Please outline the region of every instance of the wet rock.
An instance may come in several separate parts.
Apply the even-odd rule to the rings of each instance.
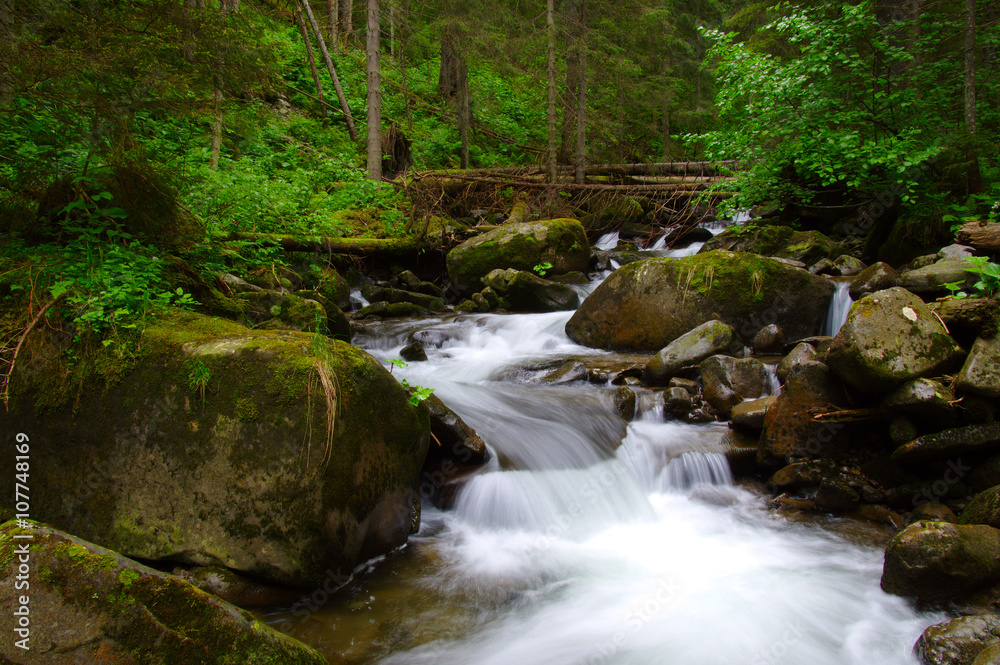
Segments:
[[[428,358],[426,352],[422,343],[418,341],[414,341],[400,349],[400,357],[404,360],[410,362],[417,362],[426,361]]]
[[[482,465],[490,459],[489,449],[486,444],[473,428],[468,425],[435,394],[423,401],[429,410],[431,431],[436,438],[435,444],[428,447],[427,459],[448,459],[459,465]]]
[[[670,387],[664,393],[664,412],[674,418],[679,419],[685,418],[692,408],[692,401],[690,393],[682,387]]]
[[[909,417],[901,415],[891,418],[889,425],[889,436],[892,442],[899,446],[914,440],[918,437],[920,433],[917,427]]]
[[[1000,530],[984,525],[955,525],[942,522],[918,522],[909,526],[893,538],[887,546],[881,585],[886,592],[917,599],[922,602],[944,602],[960,598],[963,594],[1000,581]]]
[[[914,647],[914,654],[923,665],[974,665],[978,655],[983,651],[984,647],[1000,637],[1000,615],[978,615],[954,618],[928,627],[918,640]]]
[[[973,661],[972,665],[1000,665],[1000,639],[988,643]]]
[[[910,522],[927,521],[944,522],[954,524],[958,523],[958,516],[947,506],[941,503],[935,502],[929,502],[920,504],[913,508],[912,513],[913,517]]]
[[[447,308],[442,298],[421,293],[417,293],[400,289],[372,284],[368,284],[362,287],[362,295],[372,303],[383,301],[395,304],[400,303],[410,303],[431,311],[444,312]]]
[[[897,287],[868,295],[855,303],[828,353],[827,363],[832,370],[851,386],[863,392],[886,392],[918,376],[939,374],[958,365],[963,357],[963,352],[942,325],[917,296]]]
[[[571,360],[564,363],[558,368],[544,377],[544,382],[555,385],[587,380],[589,373],[588,367],[578,360]]]
[[[242,608],[274,607],[289,604],[301,596],[301,592],[290,588],[263,584],[226,568],[218,566],[200,566],[188,569],[178,567],[173,570],[172,574],[190,583],[203,591]]]
[[[728,488],[712,485],[699,485],[690,492],[689,498],[700,503],[717,507],[726,507],[735,505],[740,501],[732,490]]]
[[[704,360],[700,365],[704,398],[724,419],[728,420],[732,409],[735,405],[747,399],[752,399],[768,395],[768,380],[766,370],[761,362],[753,358],[735,358],[717,355]]]
[[[957,378],[956,388],[962,392],[971,393],[994,399],[1000,398],[1000,335],[990,339],[977,338]]]
[[[873,504],[862,504],[857,511],[858,516],[875,523],[880,523],[888,525],[896,529],[900,529],[905,525],[905,521],[902,516],[886,507],[881,505]]]
[[[961,513],[959,520],[959,524],[980,524],[987,525],[1000,529],[1000,486],[996,486],[977,494]]]
[[[904,484],[889,490],[886,494],[885,501],[891,507],[902,510],[911,510],[925,503],[936,503],[948,500],[960,499],[966,495],[967,491],[965,484],[959,481],[954,481],[955,475],[948,476],[953,482],[940,478],[933,480],[923,480]]]
[[[882,408],[894,414],[904,415],[926,430],[937,431],[954,425],[956,418],[955,410],[951,403],[954,399],[954,394],[942,384],[937,381],[922,378],[905,383],[887,396],[882,403]]]
[[[690,410],[685,416],[683,421],[694,424],[702,424],[716,421],[717,414],[713,411],[709,405],[702,405]]]
[[[857,508],[861,502],[860,496],[848,483],[836,478],[823,478],[814,499],[817,508],[824,511],[833,512],[849,512]]]
[[[721,321],[713,320],[702,324],[681,336],[659,351],[648,363],[642,377],[646,385],[661,385],[671,378],[683,367],[698,364],[703,360],[711,356],[728,351],[735,341],[740,340],[734,329]]]
[[[653,258],[627,265],[611,274],[583,303],[566,325],[566,332],[576,342],[587,346],[625,351],[656,352],[702,323],[716,319],[735,327],[738,333],[749,336],[770,323],[779,324],[789,338],[796,339],[818,332],[834,289],[828,280],[759,256],[719,251],[679,259]]]
[[[614,393],[614,402],[616,411],[624,420],[629,421],[633,420],[636,410],[636,393],[630,388],[624,385],[618,387]]]
[[[779,380],[784,383],[793,369],[802,363],[815,360],[817,355],[816,349],[811,344],[805,343],[798,343],[778,364],[776,370],[776,374]]]
[[[828,258],[823,258],[807,268],[809,272],[815,275],[832,275],[837,274],[837,269],[833,261]]]
[[[960,282],[969,287],[975,282],[975,277],[965,269],[970,267],[969,263],[963,260],[942,260],[921,268],[904,272],[899,277],[897,285],[913,293],[932,295],[945,295],[950,291],[943,286],[947,283]]]
[[[913,463],[941,459],[953,458],[967,453],[978,452],[990,452],[1000,447],[1000,422],[955,428],[920,437],[896,449],[892,454],[892,460],[899,463]]]
[[[864,262],[852,256],[844,254],[838,257],[834,260],[834,265],[837,270],[837,274],[844,276],[854,276],[860,274],[869,267]]]
[[[785,349],[786,354],[791,352],[797,344],[807,344],[813,347],[819,356],[825,356],[825,354],[833,344],[835,338],[830,336],[818,335],[813,335],[799,340],[790,344],[786,344]],[[823,362],[821,358],[817,357],[816,360]]]
[[[0,528],[0,560],[14,560],[18,543],[31,542],[31,566],[45,574],[31,576],[30,597],[31,626],[30,651],[17,648],[13,634],[0,643],[0,661],[13,664],[52,663],[201,663],[207,664],[280,662],[290,665],[321,665],[327,662],[317,651],[275,630],[254,618],[251,614],[202,591],[178,577],[156,571],[111,551],[39,523],[26,530],[9,521]],[[0,586],[0,603],[11,612],[24,592],[15,590],[13,567],[5,566],[5,581]],[[31,536],[29,542],[15,537]]]
[[[358,320],[368,318],[395,318],[432,316],[433,312],[425,308],[410,302],[402,302],[392,303],[385,301],[376,301],[354,312],[353,319]],[[470,301],[465,302],[469,302],[474,311],[478,311],[476,305]]]
[[[852,300],[856,301],[871,293],[888,289],[897,285],[898,275],[896,271],[886,263],[878,262],[867,268],[857,275],[852,282],[849,291]]]
[[[776,226],[757,226],[751,227],[733,226],[706,242],[701,252],[708,252],[714,250],[726,250],[736,252],[746,252],[761,255],[795,260],[810,266],[823,258],[831,258],[841,253],[842,247],[818,231],[796,231],[790,227]]]
[[[756,456],[758,444],[758,436],[739,430],[729,430],[723,433],[719,446],[726,459],[734,478],[745,478],[757,475]]]
[[[671,388],[678,387],[685,389],[690,395],[697,395],[700,391],[700,387],[696,381],[679,377],[672,377],[667,385]]]
[[[734,406],[730,414],[731,424],[735,427],[746,429],[759,431],[763,429],[767,410],[777,399],[777,397],[768,397],[760,399],[744,401]]]
[[[796,462],[781,468],[771,476],[770,481],[780,490],[794,490],[818,486],[824,478],[835,475],[838,471],[836,466],[831,460],[811,460],[806,462]]]
[[[793,457],[804,457],[808,458],[829,457],[840,451],[849,441],[853,426],[845,423],[813,422],[810,409],[819,407],[848,408],[843,385],[826,365],[813,361],[801,363],[788,377],[783,391],[767,411],[759,461],[764,464],[778,463]]]
[[[41,520],[139,559],[194,565],[220,565],[274,583],[304,585],[322,583],[329,567],[347,569],[404,544],[409,533],[417,482],[430,437],[427,409],[410,405],[408,394],[379,362],[356,347],[320,336],[295,332],[253,330],[219,319],[178,311],[147,326],[143,334],[144,355],[128,375],[112,387],[84,384],[78,404],[39,409],[30,383],[17,397],[18,427],[30,427],[39,452],[32,455],[32,469],[47,479],[34,489],[31,512]],[[203,367],[205,396],[191,386],[192,366]],[[0,422],[4,436],[12,436],[10,419]],[[11,477],[0,481],[3,491],[13,492]]]
[[[967,245],[955,244],[941,248],[937,254],[938,260],[962,260],[975,255],[975,249]]]
[[[555,219],[514,224],[505,224],[493,230],[470,239],[450,251],[446,258],[448,272],[454,286],[465,296],[481,288],[481,279],[495,269],[513,269],[530,272],[536,265],[551,264],[546,272],[554,275],[574,271],[587,271],[591,253],[583,226],[575,219]]]
[[[972,346],[978,337],[987,338],[992,338],[996,335],[1000,321],[1000,302],[992,298],[942,299],[930,304],[930,308],[939,316],[954,336],[967,347]]]
[[[505,301],[509,310],[523,312],[549,312],[573,310],[579,305],[579,295],[572,287],[549,280],[543,279],[532,273],[512,269],[498,270],[491,271],[483,280],[485,284],[496,291]]]
[[[753,339],[752,346],[755,353],[764,355],[771,354],[780,354],[786,342],[784,333],[778,325],[774,324],[770,324],[757,332]]]

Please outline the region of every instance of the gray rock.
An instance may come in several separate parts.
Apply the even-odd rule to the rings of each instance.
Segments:
[[[972,265],[963,260],[942,260],[921,268],[904,272],[899,277],[897,285],[917,294],[943,295],[949,292],[943,285],[947,283],[960,282],[969,287],[976,281],[974,275],[966,270]]]
[[[882,408],[894,414],[906,416],[925,430],[937,431],[953,426],[956,419],[955,410],[951,403],[954,399],[953,393],[942,384],[935,380],[921,378],[905,383],[885,397],[882,403]]]
[[[257,620],[253,615],[202,591],[183,579],[149,568],[112,551],[38,523],[26,530],[9,521],[0,528],[0,560],[11,561],[17,556],[17,544],[29,542],[33,572],[30,579],[30,650],[17,648],[13,620],[7,621],[9,635],[0,644],[0,659],[5,663],[32,665],[39,663],[76,663],[84,665],[103,663],[197,663],[207,664],[272,662],[293,665],[321,665],[327,662],[318,652]],[[28,590],[15,590],[15,566],[5,566],[3,582],[0,586],[0,603],[10,615],[20,604],[19,600]],[[17,540],[15,536],[30,536],[31,540]]]
[[[754,399],[768,395],[768,380],[766,370],[761,362],[752,358],[735,358],[717,355],[704,360],[700,366],[704,398],[719,414],[722,418],[728,420],[733,407],[747,399]]]
[[[984,647],[1000,637],[1000,615],[977,615],[958,617],[928,627],[918,640],[914,647],[914,653],[923,665],[974,665],[977,657]]]
[[[899,463],[916,463],[931,460],[952,458],[969,453],[991,452],[1000,447],[1000,423],[990,423],[949,429],[936,433],[922,436],[897,448],[891,455],[892,460]]]
[[[957,378],[956,388],[961,391],[975,394],[994,399],[1000,398],[1000,335],[990,339],[977,338]]]
[[[871,293],[891,288],[897,285],[898,273],[890,266],[883,262],[878,262],[867,268],[857,275],[850,285],[849,292],[852,300],[856,301]]]
[[[975,249],[969,246],[958,244],[954,244],[942,248],[937,254],[938,260],[961,260],[975,255]]]
[[[965,594],[1000,581],[1000,530],[984,525],[957,525],[941,522],[918,522],[909,526],[894,537],[887,546],[881,585],[886,592],[917,599],[922,602],[941,602],[959,599]]]
[[[817,355],[816,349],[810,344],[806,343],[798,343],[778,364],[776,370],[776,374],[780,382],[785,383],[792,370],[797,366],[803,363],[815,360]]]
[[[961,513],[959,520],[959,524],[984,524],[1000,529],[1000,486],[996,486],[977,494]]]
[[[887,392],[908,381],[923,375],[937,375],[958,365],[964,356],[962,351],[943,326],[918,297],[898,287],[868,295],[855,303],[828,353],[827,363],[846,383],[863,392]]]
[[[665,413],[675,418],[680,419],[685,418],[692,408],[692,399],[690,393],[682,387],[670,387],[664,393],[664,409]]]
[[[770,324],[757,332],[753,339],[752,346],[756,354],[777,354],[781,352],[785,344],[785,334],[777,324]]]
[[[636,395],[634,391],[627,386],[622,385],[617,387],[614,393],[614,401],[616,413],[628,422],[634,419],[636,408]]]
[[[400,351],[400,356],[403,360],[411,362],[417,362],[426,361],[428,357],[422,343],[416,340],[403,347]]]
[[[777,397],[767,397],[759,399],[745,401],[733,406],[731,413],[731,421],[733,426],[751,430],[762,430],[764,426],[764,422],[767,410],[777,399]]]
[[[833,261],[839,275],[846,276],[853,276],[861,273],[869,267],[861,260],[849,255],[842,255]]]
[[[678,338],[662,349],[649,361],[643,374],[643,380],[649,385],[662,385],[685,366],[694,365],[711,356],[728,351],[735,341],[740,339],[732,327],[720,321],[714,320],[702,324]]]

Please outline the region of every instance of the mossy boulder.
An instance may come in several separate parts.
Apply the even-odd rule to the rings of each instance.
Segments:
[[[984,525],[958,525],[942,522],[921,521],[911,525],[893,537],[886,549],[881,586],[886,592],[916,599],[922,602],[945,602],[961,598],[966,593],[1000,582],[1000,530]]]
[[[615,271],[586,298],[566,326],[566,332],[577,343],[597,348],[654,353],[702,323],[715,319],[732,326],[743,338],[750,338],[763,327],[775,322],[793,340],[818,333],[834,288],[832,282],[776,260],[751,254],[716,251],[678,259],[663,257],[637,261]]]
[[[817,352],[814,346],[808,343],[800,342],[779,362],[776,368],[776,374],[780,382],[784,383],[795,367],[803,363],[815,360],[817,356]]]
[[[1000,334],[990,339],[978,338],[973,346],[957,378],[956,387],[963,392],[971,393],[994,399],[1000,398]]]
[[[704,398],[719,414],[724,420],[728,420],[734,406],[748,399],[756,399],[767,396],[768,391],[768,381],[766,371],[762,363],[754,358],[736,358],[720,355],[715,355],[701,362],[700,367]]]
[[[294,294],[268,290],[238,293],[237,298],[247,303],[247,314],[243,321],[249,325],[271,330],[288,330],[314,332],[327,330],[329,325],[327,312],[320,303]]]
[[[403,289],[374,284],[366,284],[361,290],[363,296],[371,303],[383,301],[394,304],[401,303],[411,303],[430,311],[440,312],[447,309],[444,301],[441,297]]]
[[[938,431],[953,426],[956,420],[955,408],[952,403],[955,398],[951,390],[938,381],[923,378],[907,382],[885,397],[881,407],[892,414],[905,416],[921,426],[926,431]]]
[[[928,627],[918,640],[914,647],[914,653],[923,665],[974,665],[977,661],[977,657],[987,645],[1000,638],[1000,615],[978,615],[958,617]]]
[[[645,368],[643,375],[644,382],[653,385],[663,385],[685,366],[697,364],[711,356],[730,351],[734,341],[739,341],[739,337],[734,329],[729,325],[717,320],[713,320],[701,324],[670,343],[654,355]]]
[[[795,260],[811,266],[821,259],[832,259],[842,253],[842,247],[818,231],[796,231],[790,227],[752,224],[744,226],[732,226],[705,243],[700,252],[707,252],[720,249],[736,252],[743,252]]]
[[[418,479],[429,441],[429,416],[425,406],[411,406],[408,394],[379,362],[358,348],[322,336],[288,331],[255,331],[225,320],[178,312],[147,327],[141,342],[142,354],[131,372],[115,385],[83,384],[63,404],[52,404],[46,381],[59,374],[58,357],[47,364],[39,358],[18,377],[12,417],[0,422],[0,433],[12,440],[16,431],[32,432],[32,471],[46,481],[33,486],[33,517],[134,558],[199,565],[220,565],[272,582],[296,585],[319,584],[331,569],[351,570],[356,564],[404,544],[415,520]],[[14,494],[10,474],[0,482],[8,507]]]
[[[1000,484],[977,494],[961,513],[959,520],[959,524],[982,524],[991,526],[995,528],[1000,528]]]
[[[962,284],[963,288],[972,286],[976,280],[972,272],[967,270],[972,264],[963,260],[947,259],[913,270],[905,271],[899,276],[898,285],[914,293],[932,295],[944,295],[950,291],[943,284],[957,282]]]
[[[576,219],[555,219],[549,220],[502,225],[496,229],[469,239],[450,251],[446,258],[448,273],[453,284],[463,295],[469,295],[482,287],[481,279],[497,268],[511,268],[531,272],[537,265],[552,264],[546,270],[546,274],[559,274],[575,271],[586,272],[590,257],[590,249],[583,226]]]
[[[503,300],[500,300],[508,310],[522,312],[547,312],[564,311],[576,309],[580,303],[579,295],[571,286],[542,278],[530,272],[509,268],[505,270],[497,269],[492,271],[482,279],[483,283]],[[483,295],[489,305],[489,299]]]
[[[940,322],[917,296],[899,287],[873,293],[854,303],[827,356],[827,363],[846,383],[863,392],[887,392],[906,382],[921,376],[935,376],[958,367],[964,356],[962,350]]]
[[[922,436],[898,447],[890,456],[894,462],[906,464],[951,458],[970,453],[990,453],[1000,448],[1000,423],[994,422],[949,429]]]
[[[15,565],[3,565],[5,578],[0,587],[0,604],[9,613],[20,606],[19,596],[28,595],[30,651],[16,647],[16,632],[10,632],[0,644],[0,661],[17,664],[58,663],[86,665],[101,663],[114,663],[231,665],[237,663],[297,665],[323,665],[328,661],[313,649],[269,627],[245,611],[200,590],[180,578],[151,569],[117,553],[35,522],[22,529],[14,521],[0,525],[0,561],[12,562],[25,544],[29,545],[31,562],[30,590],[15,590]]]
[[[871,293],[891,288],[898,285],[898,273],[885,262],[878,262],[859,272],[852,281],[849,288],[849,296],[855,301]]]

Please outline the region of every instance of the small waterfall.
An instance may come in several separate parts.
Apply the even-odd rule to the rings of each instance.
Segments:
[[[835,291],[821,329],[821,335],[830,336],[835,336],[845,322],[853,302],[849,294],[850,280],[835,282]]]
[[[776,396],[781,394],[781,383],[777,375],[777,369],[778,363],[764,363],[765,370],[767,374],[768,382],[768,396]]]
[[[602,235],[595,244],[594,247],[599,250],[608,251],[615,249],[619,242],[619,231],[615,231],[608,233]]]
[[[359,309],[370,304],[368,300],[362,295],[360,288],[352,288],[350,292],[350,298],[353,309]]]

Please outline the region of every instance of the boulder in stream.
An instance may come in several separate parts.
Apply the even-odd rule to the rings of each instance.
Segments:
[[[324,665],[328,661],[311,648],[265,625],[251,614],[200,590],[178,577],[157,571],[111,551],[41,524],[29,522],[30,528],[22,528],[12,521],[0,526],[0,561],[13,561],[21,545],[30,543],[31,565],[30,590],[15,590],[15,566],[4,566],[6,578],[0,586],[0,603],[9,614],[24,606],[28,649],[17,648],[16,628],[0,642],[0,661],[16,665],[40,663],[94,665],[101,663],[197,663],[207,665],[238,663],[280,663],[284,665]]]
[[[958,520],[960,524],[982,524],[991,526],[995,528],[1000,528],[1000,484],[977,494],[962,512]]]
[[[531,272],[538,266],[548,265],[544,274],[559,274],[575,271],[587,272],[590,256],[590,249],[583,226],[576,219],[554,219],[502,225],[492,230],[469,239],[450,251],[446,257],[448,272],[454,286],[466,296],[482,288],[481,279],[494,270],[511,268]]]
[[[748,225],[746,226],[732,226],[705,243],[701,251],[706,252],[720,249],[736,252],[742,252],[795,260],[810,266],[823,258],[831,259],[839,255],[842,247],[819,231],[797,231],[788,226],[766,225]]]
[[[734,327],[741,336],[750,337],[763,327],[776,322],[792,340],[818,333],[835,287],[830,281],[772,259],[749,254],[716,251],[679,259],[665,258],[646,259],[624,266],[613,273],[587,297],[566,325],[566,333],[577,343],[597,348],[654,353],[706,321],[718,320]]]
[[[852,281],[848,291],[852,300],[856,301],[871,293],[891,288],[897,285],[898,275],[896,271],[886,263],[878,262],[861,271]]]
[[[149,325],[143,333],[142,353],[131,372],[109,385],[102,379],[87,381],[60,403],[46,381],[61,369],[58,355],[37,361],[17,377],[11,417],[0,422],[1,435],[12,440],[16,431],[32,432],[32,472],[46,480],[33,486],[32,513],[38,519],[134,558],[194,565],[219,565],[278,584],[305,585],[321,583],[331,569],[352,570],[357,564],[404,544],[417,518],[418,480],[429,441],[429,415],[425,405],[411,406],[408,393],[375,358],[355,347],[317,335],[285,331],[254,331],[229,321],[178,311]],[[5,496],[13,497],[13,477],[9,474],[0,481]]]
[[[493,270],[482,279],[483,283],[502,297],[507,309],[520,312],[549,312],[573,310],[579,306],[579,294],[569,285],[542,278],[530,272],[509,268]]]
[[[755,358],[735,358],[727,356],[716,355],[704,360],[700,365],[704,398],[719,414],[724,420],[728,420],[734,406],[745,400],[766,397],[768,392],[768,377],[763,364]]]
[[[650,385],[661,385],[670,379],[684,367],[697,364],[708,357],[729,351],[734,343],[739,341],[739,337],[731,326],[717,320],[713,320],[702,324],[673,341],[654,355],[647,365],[643,374],[643,380]]]
[[[956,387],[963,392],[971,393],[994,399],[1000,398],[1000,334],[990,339],[978,338],[973,346],[957,378]]]
[[[921,635],[914,647],[914,653],[923,665],[973,665],[978,662],[977,658],[987,645],[1000,638],[1000,616],[993,614],[957,617],[928,627]]]
[[[832,370],[851,386],[863,392],[887,392],[908,381],[921,376],[937,375],[960,365],[964,355],[957,343],[948,334],[946,329],[917,296],[898,287],[871,294],[854,303],[845,322],[828,353],[827,363]]]

